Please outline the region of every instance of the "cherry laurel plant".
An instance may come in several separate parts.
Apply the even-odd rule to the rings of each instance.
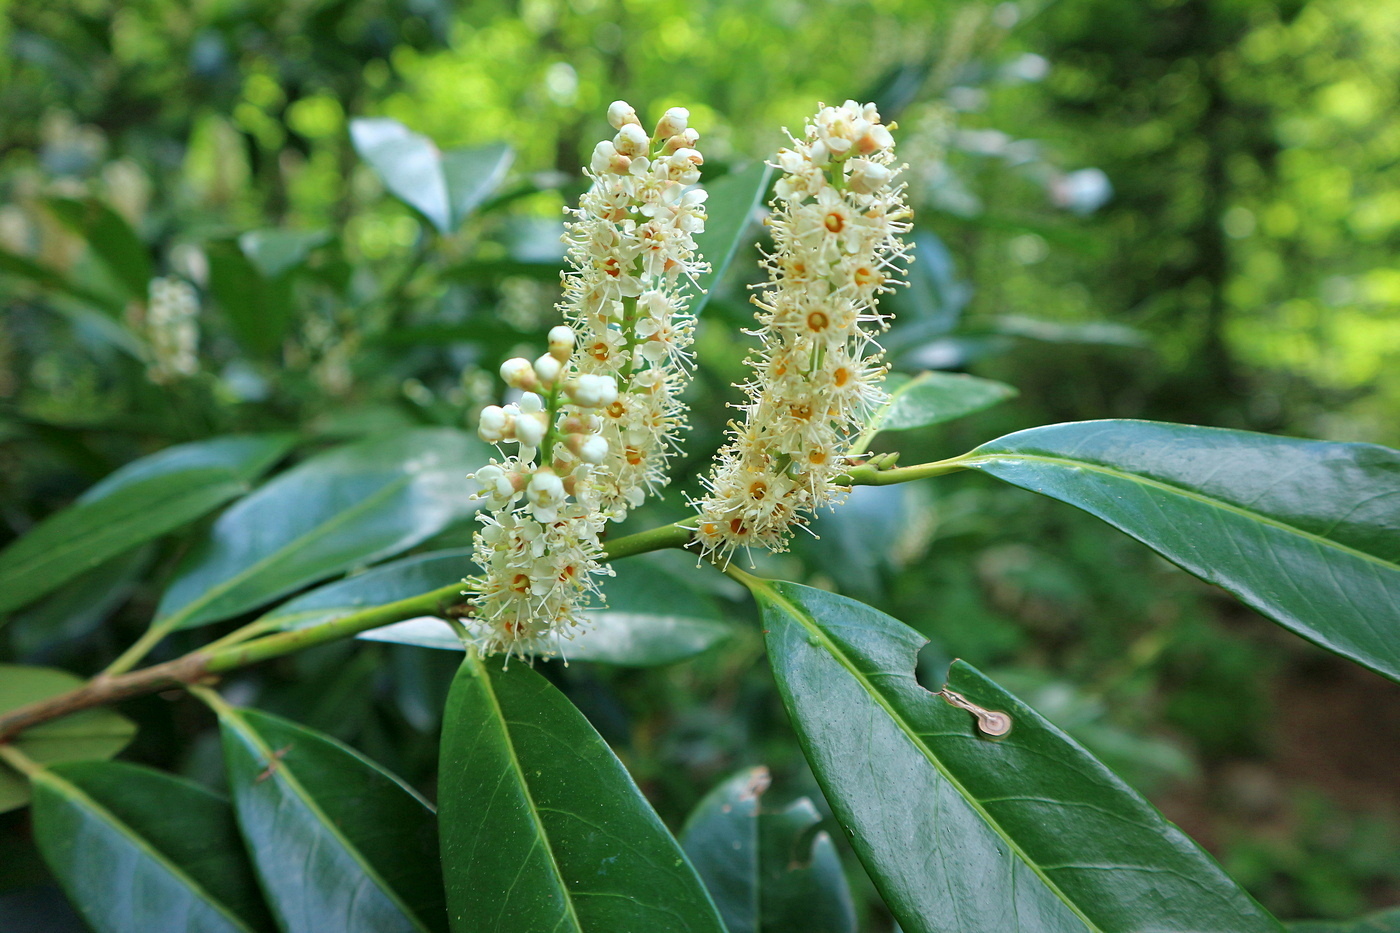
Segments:
[[[682,618],[705,599],[669,572],[647,568],[641,599],[614,579],[614,561],[674,547],[738,580],[754,598],[777,691],[831,814],[898,926],[907,933],[1278,932],[1284,928],[1204,851],[1075,740],[970,665],[954,661],[936,693],[913,676],[923,637],[879,610],[831,591],[758,577],[735,554],[786,551],[794,535],[856,490],[973,470],[1086,510],[1315,644],[1400,681],[1400,451],[1181,425],[1111,420],[1032,427],[942,461],[900,466],[895,451],[866,455],[874,437],[943,422],[1000,398],[989,381],[934,373],[892,377],[879,342],[892,320],[880,301],[908,277],[912,219],[892,130],[873,104],[824,105],[767,165],[776,171],[744,399],[686,520],[619,537],[608,532],[664,487],[686,426],[700,281],[714,281],[701,247],[724,206],[736,241],[769,179],[738,172],[700,188],[701,141],[683,108],[667,110],[650,132],[624,101],[607,109],[614,136],[598,143],[585,170],[590,186],[566,222],[563,297],[543,355],[500,366],[512,400],[480,412],[478,441],[452,428],[402,430],[322,452],[247,492],[295,443],[287,434],[235,435],[180,446],[129,465],[0,552],[0,612],[76,585],[146,543],[231,502],[174,570],[147,633],[90,681],[53,668],[0,664],[0,810],[32,804],[33,840],[72,905],[96,931],[453,931],[457,933],[855,933],[856,911],[838,850],[810,799],[780,810],[761,805],[768,772],[751,767],[720,783],[673,836],[601,735],[540,669],[551,656],[643,666],[692,657],[735,631],[724,621]],[[386,769],[324,733],[232,702],[212,687],[237,668],[352,636],[466,652],[442,708],[436,810]],[[111,761],[135,729],[108,704],[168,689],[193,694],[218,718],[228,796],[147,767]],[[148,335],[150,381],[199,378],[198,294],[181,280],[156,279],[134,324]],[[392,153],[415,152],[413,179],[448,160],[393,121],[366,121],[355,132],[379,172]],[[168,635],[259,610],[263,614],[185,655],[138,667]],[[471,575],[461,579],[467,552],[448,548],[383,563],[475,512]],[[453,216],[412,185],[388,186],[431,219]],[[509,160],[494,150],[453,156],[499,176]],[[717,243],[708,260],[721,266],[733,243]]]

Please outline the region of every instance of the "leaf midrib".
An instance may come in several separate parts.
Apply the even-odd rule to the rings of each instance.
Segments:
[[[220,720],[227,722],[274,768],[268,778],[281,781],[301,802],[316,820],[340,845],[365,874],[414,927],[424,933],[431,933],[360,851],[320,807],[292,773],[290,767],[278,757],[251,725],[247,723],[234,707],[229,706],[218,711]]]
[[[1002,460],[1016,460],[1049,464],[1060,467],[1081,469],[1117,479],[1150,487],[1284,531],[1322,547],[1326,547],[1387,569],[1400,572],[1400,564],[1385,559],[1272,517],[1168,482],[1086,461],[1038,454],[1025,454],[1009,451],[1005,452],[959,458],[958,462],[972,468]]]
[[[751,588],[756,586],[766,591],[770,599],[782,605],[801,625],[818,638],[826,649],[858,682],[861,686],[899,727],[930,763],[954,788],[962,798],[1061,902],[1094,933],[1105,933],[1029,856],[1016,841],[948,769],[901,714],[899,714],[863,673],[851,661],[844,652],[810,616],[764,581],[754,579],[753,583],[745,580]]]
[[[475,676],[479,678],[491,706],[494,721],[499,728],[502,744],[508,755],[510,765],[516,776],[527,805],[527,809],[568,912],[568,917],[577,933],[583,933],[583,928],[548,835],[545,829],[530,787],[518,758],[498,697],[484,664],[479,657],[470,654],[468,661],[476,667]]]
[[[286,553],[297,550],[307,543],[326,536],[339,527],[412,483],[415,475],[405,474],[398,479],[385,485],[355,506],[338,513],[334,517],[292,540],[227,579],[205,591],[202,595],[155,624],[166,632],[181,629],[191,618]]]
[[[34,780],[50,782],[60,794],[78,800],[94,815],[130,841],[133,846],[140,850],[214,908],[237,929],[253,933],[253,929],[229,908],[194,879],[109,810],[75,785],[50,771],[44,770]]]

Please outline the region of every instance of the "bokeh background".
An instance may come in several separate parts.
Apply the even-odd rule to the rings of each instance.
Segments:
[[[1016,401],[898,443],[908,462],[949,456],[1022,426],[1105,417],[1153,418],[1339,440],[1400,444],[1400,5],[1392,0],[876,0],[872,2],[592,0],[303,0],[259,3],[236,0],[9,0],[0,33],[0,542],[18,535],[120,464],[169,444],[231,430],[295,428],[314,446],[409,422],[470,426],[480,405],[499,400],[493,369],[555,324],[561,209],[583,190],[578,165],[606,130],[606,104],[624,97],[648,117],[685,105],[701,134],[708,178],[769,155],[821,100],[872,99],[894,120],[917,214],[917,261],[888,344],[897,368],[963,370],[1016,385]],[[867,599],[931,636],[922,672],[936,686],[942,660],[963,656],[1018,692],[1142,789],[1280,917],[1346,917],[1400,900],[1400,688],[1294,638],[1073,509],[974,476],[860,492],[792,554],[759,561],[760,569]],[[660,671],[545,665],[617,749],[673,828],[703,792],[740,766],[766,762],[776,772],[772,803],[819,791],[801,761],[751,626],[735,644]],[[324,647],[235,677],[230,695],[336,734],[432,792],[439,709],[456,658],[419,649],[360,644]],[[0,635],[3,659],[95,671],[141,631],[181,546],[167,541],[128,556],[15,617]],[[460,230],[441,236],[390,195],[352,148],[350,119],[391,116],[449,149],[507,142],[517,155],[502,192]],[[189,280],[200,296],[198,371],[152,379],[139,311],[102,312],[121,284],[95,240],[52,205],[76,197],[108,204],[138,235],[153,273]],[[719,440],[744,353],[753,252],[742,253],[705,312],[691,434],[673,493],[629,522],[632,529],[675,519]],[[197,705],[152,697],[126,705],[143,728],[128,756],[218,784],[217,743]],[[47,890],[20,811],[0,817],[0,890]],[[249,252],[244,233],[291,230],[289,269]],[[867,930],[890,930],[889,918],[848,852]],[[424,547],[469,543],[466,525]],[[715,581],[737,619],[753,610]],[[193,648],[200,633],[181,633],[166,651]]]

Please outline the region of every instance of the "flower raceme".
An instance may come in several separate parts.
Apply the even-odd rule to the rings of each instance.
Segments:
[[[614,376],[619,397],[603,409],[602,436],[608,441],[608,455],[598,476],[607,478],[599,492],[602,510],[615,521],[667,483],[666,465],[685,426],[685,410],[679,396],[688,379],[695,319],[687,311],[690,283],[708,267],[697,253],[694,235],[704,231],[706,191],[696,186],[703,158],[697,150],[698,134],[688,126],[689,112],[679,107],[668,110],[648,137],[632,107],[618,100],[607,111],[617,136],[597,143],[588,170],[592,183],[565,229],[570,269],[565,276],[565,299],[560,309],[579,336],[580,350],[570,365],[579,373]]]
[[[783,173],[776,186],[770,221],[775,246],[763,261],[769,278],[755,301],[761,347],[750,361],[756,373],[746,385],[743,422],[731,422],[730,438],[705,486],[696,538],[705,552],[727,560],[737,546],[758,546],[785,551],[794,525],[805,525],[812,510],[830,504],[845,491],[834,482],[847,469],[850,443],[886,397],[881,385],[886,369],[876,336],[888,328],[889,318],[878,310],[878,297],[900,282],[897,261],[909,257],[900,235],[910,230],[891,138],[874,105],[848,101],[840,107],[823,107],[805,127],[805,135],[777,154],[776,165]]]
[[[587,173],[593,182],[565,229],[569,264],[561,308],[569,324],[550,330],[548,353],[536,360],[510,359],[500,368],[504,382],[523,393],[514,404],[482,410],[478,432],[488,443],[518,443],[517,455],[490,463],[473,474],[488,505],[478,516],[484,527],[474,537],[474,558],[481,572],[467,580],[478,637],[486,651],[528,655],[555,652],[560,637],[570,638],[582,621],[582,608],[599,595],[598,578],[612,573],[602,564],[599,537],[609,519],[618,520],[666,482],[665,465],[685,424],[680,394],[688,378],[694,324],[685,283],[706,269],[692,237],[704,229],[704,191],[696,187],[702,160],[685,109],[669,109],[648,137],[631,106],[619,100],[607,112],[617,135],[595,147]]]
[[[491,462],[472,474],[488,507],[477,514],[484,527],[474,536],[474,559],[482,572],[468,579],[478,636],[485,650],[526,655],[553,650],[548,636],[569,634],[580,622],[580,607],[599,592],[597,577],[612,574],[600,561],[603,552],[598,537],[607,520],[599,510],[598,491],[603,485],[593,474],[607,458],[607,443],[600,433],[602,422],[596,411],[618,398],[613,377],[582,374],[567,377],[565,369],[576,344],[571,328],[560,326],[550,331],[550,352],[534,362],[513,358],[502,365],[501,374],[507,384],[522,391],[519,401],[503,407],[489,405],[481,414],[478,431],[487,442],[518,444],[517,455]],[[580,413],[562,414],[566,406]]]

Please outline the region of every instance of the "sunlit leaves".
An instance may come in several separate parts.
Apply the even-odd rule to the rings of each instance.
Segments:
[[[362,118],[351,121],[350,134],[357,151],[374,170],[391,193],[418,211],[442,234],[451,233],[500,186],[514,157],[508,145],[499,144],[478,149],[442,151],[429,139],[388,118]]]

